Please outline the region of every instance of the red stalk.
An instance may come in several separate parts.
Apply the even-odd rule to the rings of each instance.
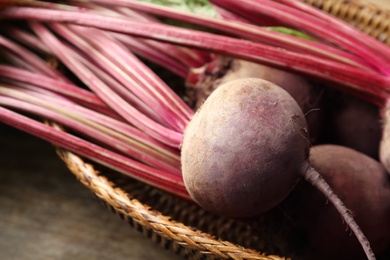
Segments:
[[[9,38],[12,38],[41,53],[46,54],[50,54],[50,50],[34,35],[14,26],[8,26],[4,28],[1,29],[5,31],[5,32]]]
[[[182,63],[188,67],[199,67],[210,60],[210,58],[208,54],[194,49],[190,49],[176,46],[155,41],[145,40],[141,40],[143,43],[146,42],[157,50],[162,52],[161,53],[180,60]],[[78,4],[89,9],[89,11],[97,11],[102,14],[108,15],[114,17],[120,17],[126,19],[138,21],[147,23],[151,22],[156,23],[161,23],[158,19],[154,17],[141,12],[137,12],[128,8],[120,6],[112,6],[110,3],[110,8],[94,4],[91,2],[79,1],[73,1]],[[56,9],[60,10],[64,10],[64,5],[57,5]],[[122,36],[127,38],[130,36]]]
[[[72,56],[67,54],[69,54],[60,41],[45,28],[37,23],[31,23],[32,26],[35,32],[60,60],[69,68],[94,92],[114,110],[130,123],[136,126],[158,140],[171,146],[178,147],[181,141],[182,134],[171,130],[162,126],[140,112],[130,105],[118,95],[114,92],[101,80],[85,66]],[[34,12],[35,12],[39,9],[33,8]]]
[[[112,33],[112,35],[133,52],[140,56],[145,58],[171,71],[177,75],[183,78],[187,76],[188,72],[188,68],[182,64],[182,63],[160,51],[156,50],[153,46],[149,44],[149,42],[142,39],[137,39],[132,37],[128,37],[125,35],[117,33]]]
[[[36,73],[21,69],[16,67],[4,65],[0,65],[0,76],[5,78],[9,78],[14,80],[32,84],[36,84],[36,85],[53,91],[59,93],[95,108],[98,107],[101,109],[108,109],[107,105],[103,103],[101,99],[91,92],[83,89],[76,86],[71,83],[60,81],[54,79],[41,74]]]
[[[208,53],[200,51],[195,49],[191,49],[163,43],[157,41],[145,40],[150,44],[158,50],[160,50],[174,58],[180,59],[183,63],[189,67],[197,68],[210,61],[210,56]],[[141,12],[132,10],[132,9],[121,6],[113,6],[111,2],[109,10],[118,10],[118,13],[123,15],[122,18],[131,18],[131,20],[141,21],[146,22],[151,22],[162,23],[154,17]],[[76,4],[79,1],[75,0]]]
[[[210,3],[222,19],[229,20],[237,22],[241,22],[254,25],[261,26],[281,26],[281,23],[269,17],[255,15],[250,13],[241,14],[238,9],[238,12],[234,12],[237,10],[231,11],[230,11],[215,4]]]
[[[177,123],[184,121],[183,116],[176,112],[172,113],[172,107],[166,106],[165,108],[161,97],[152,92],[158,89],[159,86],[152,86],[144,84],[136,79],[146,77],[146,75],[142,75],[139,68],[133,69],[135,67],[146,66],[140,63],[131,53],[126,51],[123,46],[118,46],[110,39],[104,31],[100,31],[92,28],[86,29],[82,27],[72,26],[68,26],[69,29],[62,25],[58,24],[52,24],[52,28],[57,32],[64,37],[81,50],[90,58],[103,69],[121,83],[124,88],[121,93],[127,97],[127,93],[133,93],[148,107],[153,108],[155,114],[160,116],[166,126],[176,130],[181,130],[177,127]],[[88,44],[90,41],[93,45]]]
[[[60,73],[51,67],[35,54],[14,42],[0,35],[0,46],[10,51],[20,57],[21,57],[24,62],[35,68],[36,71],[38,71],[43,74],[59,80],[60,80],[68,82],[70,81]]]
[[[180,161],[176,161],[176,165],[171,161],[155,150],[147,147],[135,140],[127,138],[117,132],[111,130],[87,118],[82,114],[68,106],[66,110],[57,103],[47,102],[51,99],[40,100],[41,95],[33,95],[28,91],[19,90],[15,88],[7,86],[0,86],[0,104],[4,106],[11,107],[25,111],[57,122],[87,137],[91,138],[128,156],[141,161],[155,168],[166,171],[168,173],[180,176]]]
[[[13,53],[3,49],[0,49],[0,54],[6,61],[14,66],[33,72],[38,73],[42,73],[32,65],[28,63],[21,57]]]
[[[129,158],[113,152],[87,141],[67,133],[56,127],[51,127],[26,117],[2,107],[0,107],[0,121],[54,144],[105,166],[148,184],[166,191],[187,200],[192,201],[184,186],[181,176],[174,176],[145,165]]]
[[[144,57],[164,66],[168,66],[173,63],[173,67],[167,67],[173,72],[184,78],[184,66],[192,68],[196,68],[211,60],[208,54],[197,50],[180,47],[156,41],[135,38],[127,35],[122,35],[119,39],[118,34],[114,37],[121,40],[125,45],[129,46],[129,43],[133,43],[131,50]],[[95,11],[105,15],[146,22],[158,22],[160,21],[151,16],[122,7],[113,8],[109,9],[102,6],[96,5],[91,3],[79,2],[79,6],[70,6],[38,1],[32,1],[27,4],[35,7],[42,7],[51,9],[68,10],[79,12],[90,12]],[[27,33],[11,28],[7,29],[13,31],[9,33],[11,37],[16,37],[39,51],[49,52],[41,42],[33,36]],[[175,60],[177,60],[183,64],[179,65]],[[144,44],[148,44],[148,48],[145,48]],[[139,41],[135,47],[135,41]],[[143,49],[139,47],[143,45]]]
[[[158,51],[172,58],[174,58],[184,65],[181,65],[190,68],[196,68],[202,66],[203,63],[210,60],[203,56],[205,55],[198,54],[201,52],[196,52],[193,50],[188,49],[190,48],[185,48],[161,42],[144,39],[142,39],[142,41],[148,44],[153,48]]]
[[[372,66],[367,65],[365,61],[354,56],[346,52],[333,48],[328,45],[318,43],[272,31],[250,24],[240,23],[209,17],[198,15],[191,13],[170,8],[155,4],[151,4],[132,0],[117,0],[114,2],[107,0],[90,0],[93,2],[109,5],[120,5],[156,15],[187,22],[222,31],[226,33],[235,35],[258,42],[269,44],[288,49],[327,58],[371,70]]]
[[[378,105],[382,106],[388,96],[387,90],[388,88],[389,78],[375,73],[324,59],[303,54],[299,54],[278,48],[224,36],[218,35],[160,24],[146,24],[119,18],[107,17],[96,14],[71,12],[69,11],[47,10],[38,8],[14,7],[0,11],[0,17],[18,19],[28,19],[53,22],[66,22],[118,32],[130,34],[130,35],[163,41],[184,46],[188,46],[214,52],[269,65],[279,67],[293,71],[325,81],[339,84],[342,88],[350,91],[370,93],[378,98]],[[237,46],[241,50],[237,53]]]
[[[191,109],[174,93],[172,89],[163,82],[160,78],[123,46],[104,32],[99,30],[80,27],[72,27],[74,31],[78,31],[79,36],[84,36],[85,40],[89,41],[99,51],[113,62],[119,69],[125,73],[124,76],[128,75],[129,79],[134,80],[134,87],[129,88],[132,85],[127,85],[130,91],[134,92],[137,95],[147,104],[154,109],[160,108],[162,111],[157,113],[161,115],[175,128],[179,128],[175,130],[183,130],[188,121],[191,117],[193,113]]]
[[[342,31],[346,34],[353,34],[355,39],[361,44],[371,48],[376,51],[380,55],[390,56],[390,50],[388,46],[377,40],[371,37],[359,30],[358,30],[349,24],[344,21],[333,16],[325,12],[314,7],[304,3],[300,1],[292,0],[294,1],[288,0],[273,0],[279,2],[287,6],[289,6],[295,9],[309,14],[318,19],[321,19],[326,22],[329,26],[334,27]]]
[[[122,121],[120,121],[114,118],[89,109],[79,105],[64,97],[55,93],[37,86],[8,80],[1,80],[10,88],[15,88],[10,86],[18,87],[18,89],[23,89],[23,92],[28,94],[41,100],[52,104],[56,104],[62,109],[67,109],[83,117],[106,127],[140,143],[144,146],[158,151],[166,157],[174,160],[171,161],[176,161],[175,165],[179,165],[177,163],[179,159],[179,154],[178,150],[167,146],[145,134],[138,129]]]
[[[237,22],[252,24],[253,24],[251,21],[234,13],[220,7],[214,4],[213,9],[215,9],[219,16],[226,20]],[[262,24],[261,24],[262,26],[264,25]]]
[[[61,95],[56,93],[49,90],[44,89],[28,83],[24,83],[19,81],[17,81],[10,79],[0,78],[0,83],[4,85],[17,87],[20,88],[27,90],[30,90],[31,92],[43,94],[44,95],[50,97],[52,96],[60,100],[73,103],[74,102],[67,98]]]
[[[153,120],[157,122],[161,122],[160,116],[156,114],[154,110],[150,107],[149,107],[144,103],[137,97],[132,93],[126,90],[124,86],[113,78],[97,65],[90,61],[88,57],[83,56],[81,53],[74,49],[69,46],[62,46],[66,49],[67,53],[80,62],[85,66],[101,80],[108,86],[121,96],[123,99],[142,113],[146,115]]]
[[[364,59],[377,69],[386,75],[390,74],[389,58],[385,57],[372,46],[364,44],[356,44],[360,41],[361,33],[351,26],[350,26],[348,31],[344,31],[340,28],[338,26],[332,27],[328,22],[306,13],[297,10],[270,0],[237,0],[233,1],[227,0],[211,0],[211,2],[230,10],[235,10],[239,9],[262,16],[272,17],[289,27],[292,27],[301,30],[327,42],[331,42],[339,46],[344,49],[349,51]],[[366,34],[364,38],[370,38]]]

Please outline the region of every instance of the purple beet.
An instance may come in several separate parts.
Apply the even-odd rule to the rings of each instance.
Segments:
[[[364,249],[369,259],[375,259],[368,241],[341,200],[335,195],[329,186],[317,171],[308,162],[309,143],[306,123],[302,110],[294,99],[284,90],[271,82],[254,78],[231,81],[220,86],[211,94],[195,114],[186,128],[182,144],[182,170],[185,185],[191,196],[200,206],[214,213],[234,217],[248,217],[263,213],[274,207],[284,200],[294,188],[300,179],[303,178],[320,190],[337,209],[356,236]]]

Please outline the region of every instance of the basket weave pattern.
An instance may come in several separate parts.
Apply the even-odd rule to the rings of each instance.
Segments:
[[[267,244],[249,225],[235,220],[220,218],[209,213],[194,205],[171,196],[142,183],[137,182],[119,174],[110,174],[108,170],[104,169],[100,172],[91,164],[71,152],[57,148],[57,153],[74,175],[106,205],[135,228],[156,242],[189,259],[246,259],[279,260],[287,258],[270,255],[264,255],[257,252],[257,250],[268,252]],[[342,19],[349,22],[374,37],[390,45],[390,13],[379,9],[372,5],[355,0],[301,0],[307,3],[317,7]],[[248,249],[246,248],[255,248],[256,250]]]
[[[360,0],[302,0],[302,1],[325,11],[353,25],[363,31],[390,46],[390,11],[381,9],[376,6]]]
[[[69,169],[74,173],[81,183],[87,187],[101,200],[115,212],[117,213],[134,227],[155,241],[190,259],[204,259],[208,256],[212,258],[221,259],[247,259],[270,260],[275,260],[286,259],[275,256],[267,256],[259,254],[253,250],[247,249],[237,246],[230,242],[216,239],[210,235],[194,229],[163,215],[159,212],[152,209],[131,196],[122,189],[118,187],[104,176],[100,175],[91,164],[87,163],[78,156],[62,149],[57,149],[57,153],[66,164]],[[132,184],[132,188],[146,188],[139,184]],[[153,189],[148,191],[153,194]],[[142,196],[146,196],[144,192]]]

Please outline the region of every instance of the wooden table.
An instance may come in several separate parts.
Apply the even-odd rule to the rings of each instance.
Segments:
[[[63,260],[84,260],[159,259],[164,260],[181,258],[155,244],[144,236],[133,229],[99,202],[92,193],[79,183],[57,156],[51,145],[0,123],[0,250],[0,259],[9,260]]]

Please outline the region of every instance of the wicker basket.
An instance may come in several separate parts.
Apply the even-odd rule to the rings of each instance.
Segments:
[[[131,179],[124,176],[88,162],[71,152],[58,148],[58,154],[73,174],[105,204],[132,226],[156,242],[189,259],[287,259],[282,257],[276,256],[280,251],[279,241],[268,241],[273,238],[268,234],[264,234],[252,225],[236,220],[218,217],[209,213],[194,205],[164,193],[149,186]],[[362,30],[387,44],[390,44],[390,13],[362,0],[303,0],[303,1],[335,15],[351,23]],[[258,251],[268,253],[267,255],[258,253]]]

